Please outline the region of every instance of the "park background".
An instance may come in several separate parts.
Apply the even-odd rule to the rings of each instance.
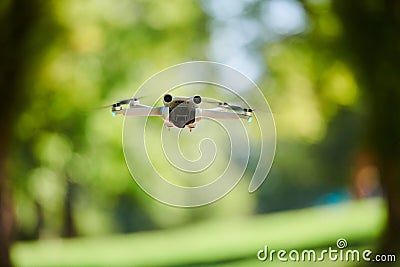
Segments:
[[[109,1],[101,0],[75,1],[5,0],[0,3],[1,74],[0,79],[2,121],[0,135],[0,266],[39,266],[251,266],[256,265],[285,266],[291,263],[257,261],[256,253],[266,245],[274,249],[322,249],[336,246],[336,239],[345,238],[352,249],[371,249],[377,253],[399,253],[400,244],[400,186],[400,75],[400,3],[394,0],[374,1],[285,0],[199,1]],[[169,66],[192,60],[209,60],[227,64],[246,74],[257,83],[268,101],[274,114],[277,133],[277,149],[273,165],[266,181],[255,194],[247,193],[248,180],[244,180],[226,197],[208,206],[190,209],[175,208],[157,202],[140,190],[130,175],[124,160],[121,137],[123,117],[111,117],[108,110],[91,110],[96,107],[130,97],[148,77]],[[325,262],[321,263],[293,263],[298,266],[351,266],[355,263]]]

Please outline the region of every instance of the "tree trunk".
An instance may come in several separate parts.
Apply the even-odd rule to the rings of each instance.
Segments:
[[[0,137],[0,145],[1,149],[0,162],[0,266],[4,266],[6,267],[12,265],[10,259],[9,252],[9,248],[10,244],[14,218],[12,210],[11,200],[7,184],[6,185],[5,162],[5,152],[4,148],[5,142],[7,139],[3,133]]]
[[[339,1],[333,1],[334,9],[342,22],[344,51],[344,55],[353,65],[361,88],[364,94],[365,102],[369,112],[365,143],[375,154],[382,187],[387,202],[388,212],[387,226],[383,237],[382,252],[389,253],[398,253],[400,249],[400,125],[400,77],[399,73],[400,65],[400,1],[396,0],[368,1],[354,1],[343,0]]]
[[[18,101],[25,102],[24,96],[23,79],[29,59],[33,57],[29,53],[33,51],[28,48],[27,41],[32,29],[39,18],[39,3],[35,0],[26,1],[20,0],[4,1],[0,6],[0,113],[2,117],[0,127],[0,266],[12,266],[9,255],[9,251],[13,221],[11,199],[11,192],[8,187],[9,183],[6,166],[6,162],[12,139],[12,134],[13,126],[19,112],[18,105]]]
[[[77,231],[75,226],[75,222],[73,214],[73,207],[72,202],[73,204],[74,188],[74,184],[69,180],[67,175],[66,188],[66,195],[64,201],[64,217],[63,236],[69,238],[78,236],[77,235]]]

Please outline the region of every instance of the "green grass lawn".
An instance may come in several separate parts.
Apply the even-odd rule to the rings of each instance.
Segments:
[[[355,248],[372,244],[382,229],[385,218],[385,210],[381,199],[371,199],[361,201],[305,209],[237,219],[210,221],[187,226],[178,229],[141,232],[132,234],[85,238],[48,240],[33,242],[18,242],[12,248],[12,258],[16,266],[194,266],[289,266],[291,262],[261,262],[257,260],[256,253],[266,245],[276,250],[282,250],[336,247],[336,239],[345,238],[348,242],[350,248]],[[294,266],[322,266],[317,263],[306,263],[293,262]],[[325,262],[323,266],[345,266],[343,263],[338,264]]]

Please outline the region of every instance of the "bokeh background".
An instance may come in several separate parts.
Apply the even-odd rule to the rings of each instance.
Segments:
[[[0,75],[2,121],[0,135],[0,266],[39,266],[251,266],[255,265],[284,266],[352,266],[360,263],[333,262],[313,263],[258,262],[256,253],[266,245],[273,249],[322,249],[336,246],[336,239],[345,238],[353,249],[371,249],[376,252],[398,254],[400,245],[400,143],[400,2],[393,0],[373,1],[296,0],[186,1],[96,0],[78,1],[2,0],[0,4]],[[277,149],[273,166],[267,180],[255,194],[247,192],[249,180],[245,179],[225,198],[208,206],[190,209],[170,207],[153,200],[136,185],[126,166],[122,150],[122,117],[111,117],[109,110],[92,110],[97,107],[130,97],[148,77],[169,66],[192,60],[210,60],[230,65],[253,79],[263,92],[273,111],[277,130]]]

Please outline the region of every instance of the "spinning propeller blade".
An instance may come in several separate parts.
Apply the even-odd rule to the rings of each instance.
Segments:
[[[137,101],[145,97],[143,96],[139,97],[136,97],[129,99],[122,100],[113,104],[106,105],[94,108],[95,109],[102,109],[109,108],[115,106],[123,105],[128,104],[132,101]]]
[[[130,99],[122,100],[118,102],[120,105],[128,104],[132,101],[137,101],[145,97],[143,96],[139,97],[135,97]]]
[[[208,103],[212,104],[216,104],[220,107],[223,107],[232,109],[234,111],[239,112],[243,112],[241,111],[248,112],[246,111],[252,112],[252,109],[243,108],[240,106],[236,104],[226,102],[222,102],[214,100],[209,99],[205,99],[202,101]]]

